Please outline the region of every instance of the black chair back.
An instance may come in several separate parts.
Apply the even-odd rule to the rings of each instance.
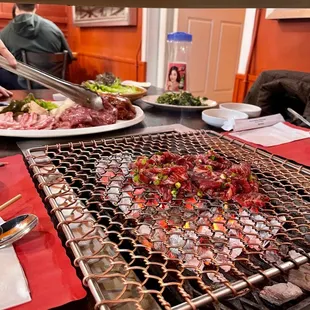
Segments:
[[[62,79],[65,79],[66,75],[67,68],[68,62],[68,51],[66,50],[61,53],[38,53],[22,50],[22,60],[24,63],[50,74]],[[36,83],[26,80],[27,84],[27,89],[30,90],[39,87],[35,87]]]

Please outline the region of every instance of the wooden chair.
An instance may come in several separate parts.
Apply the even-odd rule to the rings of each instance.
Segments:
[[[62,79],[65,79],[66,75],[67,68],[68,62],[68,51],[66,50],[61,53],[38,53],[22,50],[22,60],[24,63]],[[26,80],[27,85],[27,89],[30,90],[39,87],[34,87],[36,83]]]

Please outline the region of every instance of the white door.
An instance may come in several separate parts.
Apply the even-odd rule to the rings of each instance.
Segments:
[[[190,91],[195,95],[207,96],[209,98],[218,102],[226,102],[232,100],[235,76],[237,72],[241,45],[244,20],[245,16],[245,9],[179,9],[178,20],[178,31],[190,32],[193,36],[193,40],[189,73],[189,83]]]

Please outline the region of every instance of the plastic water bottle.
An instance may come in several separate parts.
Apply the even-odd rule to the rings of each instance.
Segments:
[[[188,33],[182,32],[177,32],[173,33],[169,33],[167,36],[168,54],[167,74],[166,79],[165,90],[170,92],[189,91],[188,87],[189,83],[188,77],[189,67],[189,61],[192,43],[192,35]]]

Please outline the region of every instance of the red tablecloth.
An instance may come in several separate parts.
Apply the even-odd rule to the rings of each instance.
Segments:
[[[259,148],[268,152],[294,161],[298,163],[306,166],[310,166],[310,138],[291,142],[279,145],[278,146],[266,147],[245,141],[241,139],[231,136],[227,134],[231,138],[236,140],[241,141],[251,146]],[[295,126],[289,123],[284,123],[291,127],[300,129],[306,131],[310,131],[304,128]]]
[[[9,162],[8,166],[0,167],[0,205],[20,193],[23,197],[6,209],[0,212],[0,216],[5,220],[26,213],[32,213],[38,216],[39,220],[38,226],[26,236],[14,245],[17,255],[24,270],[29,283],[32,301],[23,305],[13,308],[20,310],[44,310],[56,307],[85,297],[86,293],[79,278],[77,277],[75,268],[71,264],[70,260],[66,254],[60,240],[40,197],[37,192],[25,165],[21,155],[11,156],[13,157],[1,158],[0,162]]]

